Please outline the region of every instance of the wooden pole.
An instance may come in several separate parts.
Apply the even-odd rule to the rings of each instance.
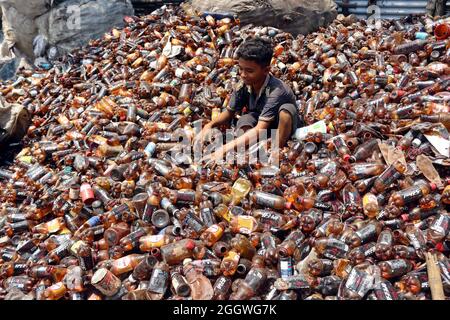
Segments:
[[[435,255],[428,252],[426,254],[426,260],[428,276],[428,281],[430,286],[432,298],[434,300],[445,300],[445,296],[441,277],[439,265],[437,264],[437,260]]]

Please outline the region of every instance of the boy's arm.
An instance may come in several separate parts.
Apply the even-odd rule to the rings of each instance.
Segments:
[[[233,119],[234,113],[234,112],[228,109],[226,109],[218,115],[217,118],[210,122],[209,124],[211,124],[211,128],[225,124],[227,124]]]
[[[203,140],[210,131],[212,128],[225,124],[229,123],[232,119],[234,115],[234,112],[228,109],[225,110],[218,115],[216,119],[213,120],[206,124],[200,132],[195,138],[194,140],[194,144],[198,143],[199,142],[203,143]]]
[[[253,128],[247,131],[246,133],[230,142],[217,150],[211,155],[211,159],[217,161],[222,159],[224,155],[230,151],[245,145],[245,146],[251,141],[256,141],[260,131],[269,129],[270,122],[266,121],[258,121],[257,125]]]

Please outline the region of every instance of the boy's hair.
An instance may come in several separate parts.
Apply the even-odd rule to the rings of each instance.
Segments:
[[[254,61],[258,64],[263,67],[269,66],[273,55],[273,49],[271,41],[263,39],[259,37],[257,37],[245,41],[239,48],[237,53],[237,57],[246,60]]]

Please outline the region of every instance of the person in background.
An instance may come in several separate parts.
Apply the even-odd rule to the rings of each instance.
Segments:
[[[245,133],[217,150],[212,155],[210,159],[207,157],[203,159],[216,161],[222,158],[227,152],[243,145],[247,145],[252,139],[256,139],[261,130],[276,129],[276,138],[281,149],[302,123],[296,104],[295,96],[291,88],[284,82],[270,74],[270,65],[273,54],[273,49],[270,41],[259,38],[254,38],[244,42],[237,52],[240,74],[243,84],[232,93],[229,104],[226,109],[213,120],[205,125],[201,131],[194,139],[194,144],[202,143],[214,127],[231,124],[236,115],[240,115],[235,127]],[[272,156],[277,152],[273,150]]]
[[[446,12],[446,4],[447,0],[428,0],[426,8],[427,10],[427,14],[428,14],[433,17],[440,16],[444,16]]]

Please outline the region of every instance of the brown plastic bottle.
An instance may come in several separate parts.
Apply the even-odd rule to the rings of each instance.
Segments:
[[[118,244],[122,238],[129,234],[130,232],[130,228],[127,223],[123,222],[119,222],[119,223],[113,225],[109,228],[105,230],[104,234],[104,238],[109,246],[114,246]]]
[[[192,252],[196,245],[194,240],[190,239],[184,239],[179,241],[165,245],[160,248],[161,252],[161,256],[164,261],[169,265],[175,265],[181,263],[184,259],[192,257]]]
[[[324,259],[313,259],[315,260],[311,260],[307,263],[308,269],[309,274],[316,277],[323,277],[331,274],[331,270],[332,271],[334,267],[333,262],[332,260]]]
[[[351,156],[348,160],[353,163],[356,162],[364,160],[371,156],[378,145],[378,143],[376,139],[372,139],[359,146]]]
[[[396,162],[392,164],[375,180],[374,185],[372,189],[372,192],[376,193],[380,193],[386,190],[394,181],[398,179],[399,175],[399,174],[403,174],[406,170],[405,166],[399,161],[396,161]]]
[[[58,300],[62,298],[66,293],[67,292],[67,288],[62,282],[58,282],[49,287],[45,290],[44,295],[45,300]]]
[[[159,261],[154,267],[149,281],[148,287],[148,291],[150,291],[161,295],[162,297],[166,291],[168,287],[170,274],[169,271],[169,266],[164,262]]]
[[[393,251],[392,247],[394,243],[394,238],[390,229],[385,229],[379,234],[375,248],[375,254],[378,259],[383,260],[388,260],[393,258]]]
[[[448,130],[450,130],[450,114],[446,113],[438,113],[440,114],[426,115],[421,115],[420,118],[421,121],[424,122],[438,123],[439,122],[443,124],[447,129]]]
[[[210,247],[221,238],[226,227],[226,223],[222,222],[219,223],[211,226],[204,231],[200,236],[200,238],[205,244],[206,245]]]
[[[436,189],[436,185],[432,183],[430,184],[424,183],[420,183],[410,187],[393,193],[389,200],[389,203],[392,203],[398,207],[402,207],[423,197],[427,195]]]
[[[266,269],[262,268],[258,268],[254,267],[249,272],[241,283],[237,290],[230,295],[230,300],[246,300],[250,299],[255,296],[266,281],[267,277],[267,273]]]
[[[283,257],[287,257],[292,255],[301,242],[305,239],[305,235],[300,231],[295,231],[290,233],[288,237],[277,247],[277,252],[279,256]]]
[[[409,260],[401,259],[395,259],[397,260],[393,260],[383,261],[379,263],[378,264],[381,270],[381,276],[386,279],[390,279],[392,278],[401,276],[407,273],[413,269],[413,265]]]
[[[189,264],[183,265],[183,272],[189,285],[191,289],[191,295],[193,300],[211,300],[214,295],[214,290],[211,284],[210,280],[200,273],[196,271],[194,267]]]
[[[226,255],[224,257],[221,264],[221,269],[223,273],[224,276],[231,276],[235,274],[240,259],[240,255],[235,249],[231,249],[233,250],[228,251]]]
[[[254,191],[250,193],[250,198],[252,202],[260,206],[267,207],[274,209],[280,210],[285,209],[290,209],[292,204],[291,203],[286,201],[283,197],[263,192],[259,191]]]
[[[113,274],[118,275],[128,272],[132,270],[144,259],[145,259],[145,255],[137,254],[131,254],[129,255],[128,255],[113,261],[112,265],[110,270]]]
[[[227,297],[231,288],[232,282],[230,278],[224,276],[220,276],[216,281],[214,284],[213,288],[214,292],[213,300],[226,300]]]
[[[256,249],[255,248],[247,237],[243,235],[239,234],[237,234],[231,241],[230,243],[231,247],[239,253],[241,257],[247,259],[251,260],[255,254],[256,253]]]

